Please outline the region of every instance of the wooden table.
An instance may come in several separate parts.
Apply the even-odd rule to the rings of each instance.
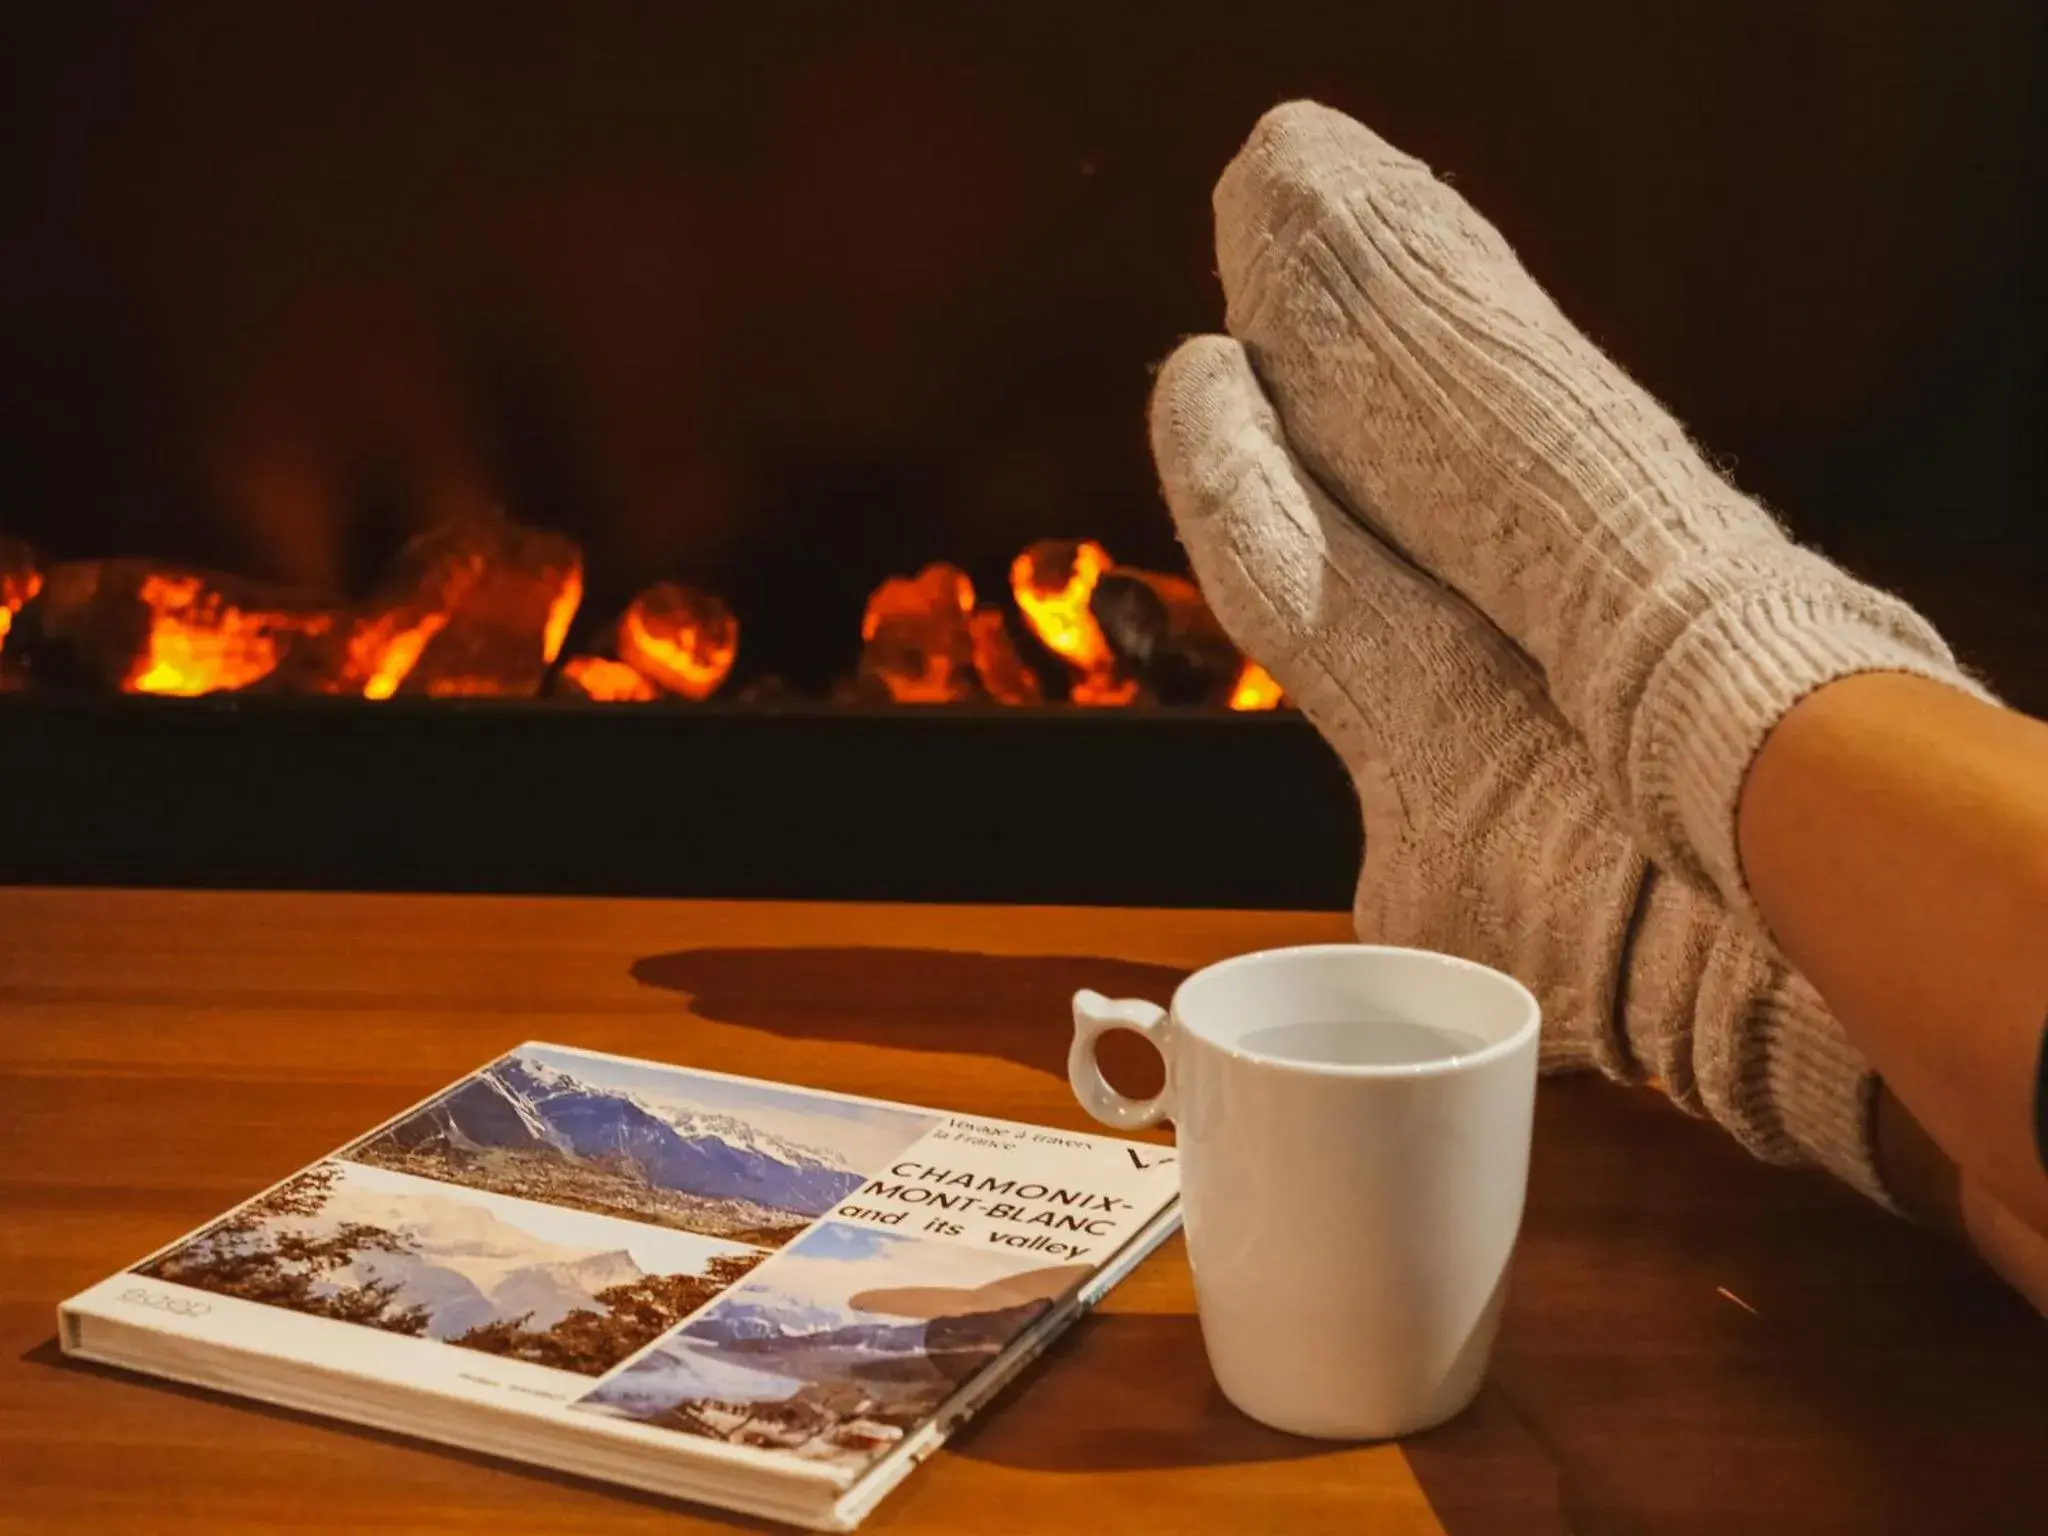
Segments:
[[[54,1344],[53,1304],[520,1039],[542,1038],[1055,1125],[1085,1125],[1063,1083],[1067,996],[1077,985],[1162,998],[1184,970],[1248,946],[1342,937],[1344,922],[1325,915],[10,890],[0,902],[0,1528],[29,1531],[454,1530],[670,1533],[732,1526],[676,1505],[64,1361]],[[1541,1093],[1530,1214],[1494,1378],[1471,1413],[1402,1447],[1328,1447],[1270,1433],[1234,1415],[1209,1383],[1179,1245],[1155,1257],[872,1519],[874,1532],[1684,1532],[2048,1531],[2048,1331],[1954,1253],[1821,1180],[1767,1169],[1644,1091],[1552,1080]]]

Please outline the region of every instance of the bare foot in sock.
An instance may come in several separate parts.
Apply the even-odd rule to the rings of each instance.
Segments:
[[[1616,1079],[1655,1075],[1680,1104],[1707,1112],[1769,1161],[1817,1163],[1884,1204],[1872,1125],[1876,1081],[1809,986],[1736,926],[1711,896],[1654,872],[1602,800],[1584,750],[1554,709],[1530,664],[1467,604],[1379,542],[1303,472],[1239,344],[1215,337],[1189,341],[1162,368],[1152,404],[1152,442],[1168,501],[1204,592],[1234,641],[1273,672],[1351,769],[1364,809],[1367,845],[1356,910],[1361,939],[1441,949],[1505,969],[1532,987],[1544,1007],[1546,1068],[1594,1065]]]
[[[1706,464],[1679,425],[1574,327],[1526,273],[1500,234],[1426,167],[1344,116],[1307,102],[1269,112],[1217,184],[1217,253],[1232,333],[1246,345],[1297,453],[1331,491],[1412,559],[1469,599],[1542,669],[1551,699],[1586,743],[1600,787],[1661,865],[1712,884],[1735,910],[1749,912],[1733,832],[1742,777],[1768,730],[1804,695],[1839,676],[1880,669],[1915,673],[1974,690],[1931,628],[1908,607],[1786,541],[1772,518]]]

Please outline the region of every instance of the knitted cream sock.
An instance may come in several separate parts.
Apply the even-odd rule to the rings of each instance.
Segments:
[[[1767,1160],[1816,1163],[1889,1206],[1876,1163],[1871,1115],[1876,1081],[1803,981],[1737,928],[1711,896],[1656,874],[1603,803],[1584,752],[1521,655],[1464,602],[1382,545],[1322,492],[1296,462],[1240,346],[1224,337],[1189,341],[1162,369],[1152,407],[1152,442],[1169,503],[1205,594],[1232,638],[1276,676],[1352,770],[1368,830],[1355,911],[1360,938],[1454,952],[1515,974],[1543,1003],[1545,1069],[1592,1065],[1620,1080],[1655,1074],[1681,1106],[1708,1113]]]
[[[1540,666],[1557,707],[1587,743],[1598,783],[1660,864],[1713,885],[1733,908],[1754,920],[1735,848],[1736,803],[1747,767],[1772,726],[1807,693],[1836,678],[1874,669],[1914,673],[1978,692],[1917,613],[1786,540],[1770,516],[1717,475],[1675,421],[1560,314],[1494,229],[1425,166],[1346,117],[1311,103],[1290,103],[1265,116],[1215,189],[1217,244],[1231,332],[1245,343],[1304,463],[1391,542],[1475,604]]]

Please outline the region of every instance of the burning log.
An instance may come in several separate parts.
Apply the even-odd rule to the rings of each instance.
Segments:
[[[161,566],[140,559],[67,562],[49,569],[36,596],[19,610],[20,639],[35,672],[61,681],[115,690],[185,696],[240,689],[266,680],[297,652],[315,647],[342,624],[340,611],[323,600],[210,573]]]
[[[401,548],[375,592],[314,644],[297,650],[262,684],[265,691],[341,694],[381,700],[398,694],[436,696],[529,696],[538,693],[574,616],[582,591],[581,558],[574,544],[558,535],[523,526],[495,513],[448,520],[417,534]]]
[[[382,699],[392,697],[417,665],[428,644],[448,625],[491,566],[498,541],[496,528],[483,519],[464,519],[445,522],[414,536],[400,550],[378,588],[353,617],[351,624],[319,658],[308,658],[294,682],[307,690]]]
[[[860,679],[864,691],[872,691],[877,683],[894,702],[918,704],[969,701],[981,692],[970,620],[976,596],[968,576],[953,565],[934,563],[913,578],[891,577],[876,588],[869,598],[863,616]]]
[[[1222,704],[1228,699],[1242,669],[1243,660],[1191,580],[1175,576],[1118,566],[1098,577],[1088,606],[1108,649],[1126,674],[1135,678],[1152,698],[1167,704]]]
[[[624,662],[597,656],[579,655],[566,660],[555,676],[555,688],[557,692],[594,701],[613,702],[652,702],[659,698],[659,690],[636,669]]]
[[[399,563],[408,570],[406,595],[379,615],[382,660],[373,682],[400,671],[397,693],[440,697],[537,695],[563,644],[583,595],[581,551],[561,535],[492,518],[428,536],[425,547]],[[397,668],[408,645],[418,646],[410,667]],[[395,614],[402,623],[394,634],[388,629]]]
[[[990,700],[1018,706],[1042,701],[1042,682],[1020,657],[1001,609],[976,607],[975,593],[968,575],[950,564],[934,563],[913,578],[891,577],[869,597],[862,620],[863,654],[851,697],[917,704]]]
[[[1077,673],[1069,695],[1074,704],[1117,705],[1134,702],[1139,689],[1136,680],[1123,675],[1089,603],[1096,585],[1113,564],[1105,548],[1092,541],[1049,540],[1030,545],[1011,565],[1011,587],[1020,612],[1038,639]]]
[[[675,583],[662,583],[648,589],[634,599],[619,620],[617,646],[619,657],[663,690],[697,702],[710,698],[730,674],[739,647],[739,621],[718,597]]]

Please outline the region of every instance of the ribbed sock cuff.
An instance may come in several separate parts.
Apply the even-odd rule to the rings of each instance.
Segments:
[[[1893,1214],[1902,1214],[1882,1175],[1874,1116],[1881,1081],[1810,984],[1788,967],[1767,957],[1731,933],[1702,990],[1698,1022],[1698,1063],[1702,1093],[1714,1117],[1760,1159],[1777,1164],[1818,1166]]]
[[[1894,1214],[1903,1214],[1883,1176],[1876,1127],[1876,1108],[1882,1080],[1847,1038],[1815,990],[1799,974],[1787,971],[1784,987],[1760,1005],[1758,1031],[1766,1041],[1768,1101],[1774,1106],[1782,1131],[1807,1161],[1825,1169]]]
[[[1719,892],[1726,905],[1755,931],[1764,931],[1743,877],[1737,841],[1737,813],[1747,771],[1771,730],[1802,699],[1830,682],[1861,673],[1894,672],[1921,676],[1990,700],[1990,695],[1962,671],[1935,630],[1904,602],[1864,585],[1810,552],[1787,546],[1766,565],[1743,559],[1686,578],[1684,596],[1703,603],[1651,672],[1629,725],[1625,795],[1654,858]]]

